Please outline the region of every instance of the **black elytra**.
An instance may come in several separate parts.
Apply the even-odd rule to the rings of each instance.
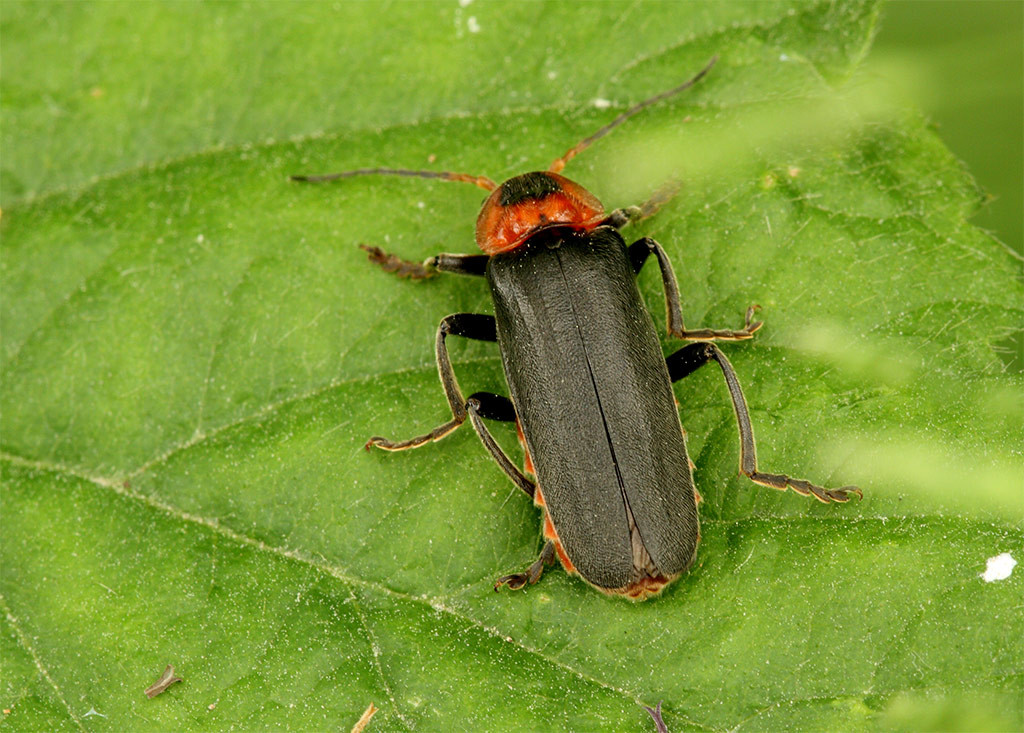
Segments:
[[[640,295],[625,242],[615,228],[605,225],[585,234],[556,228],[537,235],[522,249],[492,257],[487,268],[505,374],[548,514],[565,554],[582,577],[599,588],[628,594],[635,584],[660,577],[667,580],[686,570],[694,559],[699,533],[694,485],[669,374],[654,325]]]

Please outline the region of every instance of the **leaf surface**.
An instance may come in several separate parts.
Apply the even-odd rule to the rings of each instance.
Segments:
[[[650,729],[644,706],[661,702],[669,729],[1019,728],[1022,720],[1021,572],[991,584],[980,579],[989,556],[1023,553],[1020,370],[1002,353],[1024,314],[1019,259],[968,221],[982,197],[967,174],[916,112],[849,108],[877,15],[875,4],[778,3],[724,5],[386,4],[73,5],[4,3],[2,290],[2,700],[6,723],[21,729],[346,728],[374,702],[373,727],[388,729]],[[827,507],[738,479],[736,428],[721,375],[706,369],[675,386],[703,503],[702,542],[695,568],[657,599],[637,605],[606,598],[556,568],[527,592],[494,594],[493,578],[529,565],[540,547],[539,514],[501,474],[468,428],[421,450],[392,455],[362,450],[370,434],[408,438],[448,419],[433,360],[433,330],[446,313],[491,311],[484,283],[455,277],[403,283],[369,266],[356,244],[373,243],[412,259],[471,250],[480,191],[466,185],[372,177],[324,187],[289,184],[287,175],[379,165],[470,171],[498,179],[546,164],[634,102],[681,82],[717,53],[720,63],[695,90],[650,109],[573,161],[566,172],[612,207],[637,203],[671,174],[685,181],[679,196],[628,236],[654,235],[674,259],[688,326],[737,327],[748,304],[760,303],[766,326],[752,342],[724,345],[747,391],[763,468],[866,489],[863,503]],[[495,346],[452,341],[453,360],[465,390],[506,391]],[[660,277],[648,266],[640,287],[663,332]],[[150,701],[142,694],[169,663],[184,680]],[[514,430],[496,425],[497,439],[518,459]]]

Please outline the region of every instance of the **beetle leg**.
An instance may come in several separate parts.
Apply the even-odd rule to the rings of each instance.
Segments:
[[[469,396],[468,402],[475,399],[478,403],[477,412],[480,417],[490,420],[505,422],[516,422],[517,418],[514,406],[510,399],[502,395],[486,392],[477,392]]]
[[[486,270],[486,265],[491,256],[484,254],[446,254],[442,253],[426,260],[427,265],[434,268],[438,271],[454,274],[484,277]]]
[[[531,498],[534,496],[536,485],[515,466],[497,443],[481,420],[481,416],[489,416],[487,412],[494,413],[494,405],[485,407],[479,398],[483,393],[476,393],[467,401],[466,406],[470,420],[479,437],[495,461],[511,480]],[[489,395],[508,402],[508,406],[512,411],[512,417],[511,421],[515,421],[514,409],[510,401],[503,397],[495,395]],[[503,416],[496,419],[504,419]]]
[[[379,436],[371,437],[366,444],[367,449],[373,446],[392,451],[418,447],[426,443],[439,440],[458,428],[467,418],[466,402],[459,387],[451,364],[446,345],[446,339],[449,334],[479,340],[493,342],[497,340],[494,316],[466,313],[448,315],[441,322],[438,328],[435,349],[439,375],[453,416],[451,420],[425,434],[403,441],[392,441]]]
[[[548,540],[545,544],[538,559],[523,573],[512,574],[500,577],[495,583],[495,591],[499,590],[501,586],[506,585],[513,590],[518,590],[529,584],[535,584],[542,574],[545,566],[554,564],[556,555],[554,541]]]
[[[604,223],[615,228],[620,229],[630,223],[637,222],[652,216],[677,194],[681,186],[678,180],[672,179],[657,189],[648,200],[641,205],[622,208],[612,211]]]
[[[666,299],[669,333],[677,338],[691,340],[744,340],[752,338],[753,334],[762,326],[762,322],[753,320],[753,315],[759,306],[754,305],[747,309],[744,328],[737,330],[701,329],[687,330],[683,322],[678,285],[669,259],[661,246],[653,238],[645,237],[630,245],[628,254],[635,273],[639,273],[652,251],[657,258],[661,272]]]
[[[396,255],[388,253],[375,246],[360,244],[359,247],[368,253],[368,259],[381,267],[384,271],[393,273],[399,277],[416,280],[429,278],[440,272],[483,277],[489,255],[481,255],[439,254],[420,263],[402,259]]]
[[[862,499],[862,491],[855,486],[847,486],[837,489],[826,489],[802,479],[793,478],[783,474],[761,473],[757,467],[755,442],[747,404],[733,367],[719,348],[711,342],[689,344],[666,358],[671,381],[678,381],[710,361],[715,360],[721,369],[731,396],[740,434],[740,471],[753,481],[761,485],[781,490],[789,488],[804,496],[812,495],[823,503],[848,501],[852,494]]]

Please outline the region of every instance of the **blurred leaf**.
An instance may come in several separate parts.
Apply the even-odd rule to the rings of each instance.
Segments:
[[[998,238],[1020,254],[1024,253],[1024,218],[1020,215],[1024,201],[1024,101],[1024,3],[983,0],[976,2],[930,2],[924,6],[913,0],[898,0],[885,4],[870,63],[873,73],[892,87],[889,93],[905,105],[918,107],[932,119],[949,148],[970,166],[971,172],[990,197],[973,221],[978,227],[993,230]],[[1018,359],[1024,356],[1024,343],[1019,345]]]
[[[1019,614],[1021,573],[991,584],[979,578],[989,556],[1021,552],[1021,378],[1000,355],[1024,311],[1018,259],[966,222],[981,199],[971,180],[920,117],[877,109],[839,120],[831,134],[785,136],[791,109],[822,110],[852,89],[876,19],[874,4],[776,3],[731,5],[357,4],[4,4],[4,193],[2,228],[2,589],[5,722],[20,729],[346,728],[376,703],[371,729],[650,729],[644,706],[661,702],[670,730],[912,726],[914,711],[937,700],[931,726],[1020,725],[1024,625]],[[827,507],[736,479],[737,434],[723,384],[709,369],[676,386],[703,497],[703,540],[696,567],[658,599],[637,605],[605,598],[557,569],[528,592],[493,594],[493,578],[529,564],[539,547],[539,519],[467,431],[401,456],[363,451],[367,435],[409,436],[447,419],[432,357],[433,329],[447,312],[489,310],[484,284],[454,277],[405,284],[369,266],[355,244],[371,241],[410,258],[470,249],[480,191],[467,186],[381,177],[325,187],[289,184],[285,176],[380,164],[506,175],[542,166],[633,102],[683,80],[717,52],[721,62],[693,92],[649,110],[571,164],[570,174],[614,207],[658,187],[657,172],[631,182],[629,171],[674,168],[687,184],[675,200],[637,231],[662,240],[677,266],[688,325],[731,326],[756,301],[767,324],[754,342],[725,345],[747,389],[764,468],[866,488],[861,504]],[[474,390],[506,390],[493,345],[453,344],[461,384]],[[150,701],[142,693],[169,663],[184,680]],[[649,267],[640,285],[660,322],[660,280]],[[958,700],[986,705],[979,716],[955,711]],[[513,431],[498,425],[497,436],[517,456]],[[705,139],[703,158],[685,143]]]

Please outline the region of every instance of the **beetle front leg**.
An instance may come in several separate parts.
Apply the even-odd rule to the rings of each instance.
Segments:
[[[440,272],[473,276],[483,276],[489,255],[440,254],[429,258],[421,263],[402,259],[396,255],[388,253],[375,246],[360,244],[360,248],[368,253],[368,259],[381,267],[384,271],[392,273],[400,277],[416,280],[429,278]]]
[[[678,381],[710,361],[715,360],[721,369],[731,396],[740,434],[740,471],[757,484],[781,490],[789,488],[804,496],[812,495],[823,503],[848,501],[852,494],[862,499],[862,492],[857,486],[847,486],[837,489],[826,489],[802,479],[793,478],[783,474],[761,473],[757,466],[755,442],[747,404],[733,367],[719,348],[712,343],[698,343],[686,346],[669,356],[666,361],[672,382]]]
[[[453,416],[451,420],[425,434],[403,441],[392,441],[379,436],[371,437],[365,445],[368,450],[372,445],[385,450],[394,451],[418,447],[427,443],[439,440],[458,428],[467,418],[466,402],[458,385],[451,363],[446,345],[446,339],[449,334],[478,340],[494,342],[497,340],[495,320],[493,316],[468,313],[451,314],[443,319],[438,327],[435,349],[437,364],[441,382]]]
[[[655,191],[650,198],[641,205],[615,209],[608,217],[605,223],[617,229],[621,229],[628,224],[640,221],[654,215],[667,203],[676,196],[682,184],[677,180],[671,179]]]
[[[753,334],[763,325],[761,321],[753,322],[753,315],[759,306],[754,305],[749,307],[746,312],[744,328],[737,330],[713,329],[686,330],[683,322],[678,285],[669,259],[660,244],[651,238],[645,237],[630,245],[628,253],[635,274],[639,272],[652,252],[656,255],[661,272],[666,298],[669,333],[677,338],[689,340],[744,340],[752,338]]]

